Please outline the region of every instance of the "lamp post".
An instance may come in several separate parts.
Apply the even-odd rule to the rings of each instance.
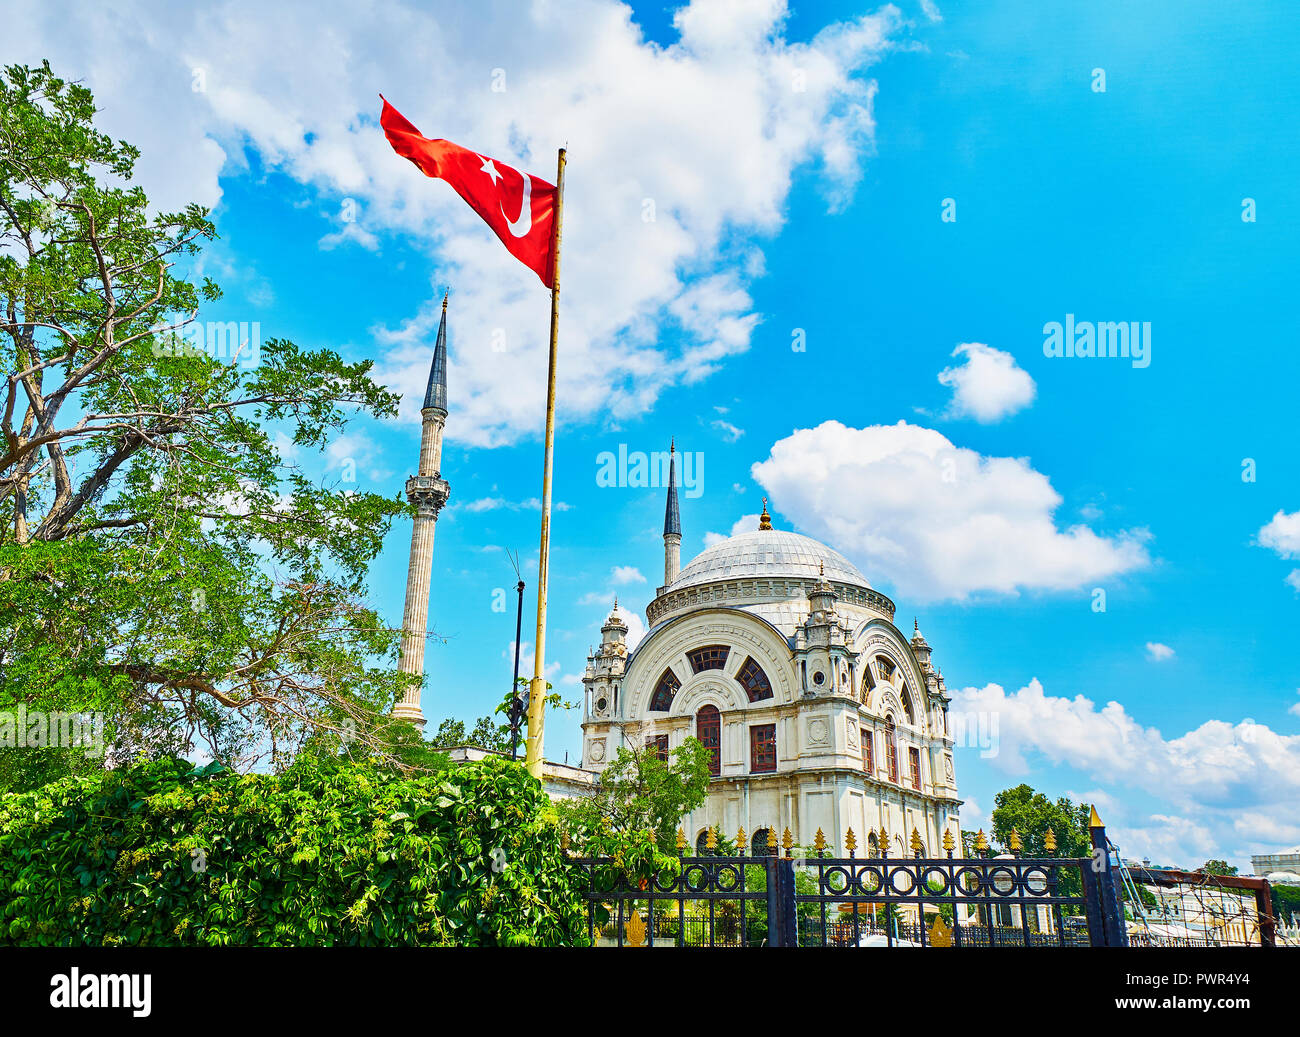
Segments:
[[[521,578],[516,587],[518,598],[516,638],[513,681],[511,687],[511,705],[507,715],[510,726],[511,750],[511,760],[517,759],[517,747],[519,730],[522,720],[527,712],[527,700],[521,697],[518,691],[523,595],[525,584]]]

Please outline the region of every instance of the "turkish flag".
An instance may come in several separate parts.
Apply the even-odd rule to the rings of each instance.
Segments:
[[[426,138],[381,95],[383,102],[381,121],[387,139],[398,154],[408,159],[428,176],[446,180],[487,223],[514,256],[534,271],[548,288],[554,287],[554,255],[553,228],[556,188],[551,184],[445,140]]]

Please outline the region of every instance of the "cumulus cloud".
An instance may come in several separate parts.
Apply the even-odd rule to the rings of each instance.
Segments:
[[[141,178],[159,204],[218,203],[222,177],[255,166],[296,181],[328,208],[354,200],[357,222],[325,227],[320,247],[384,245],[383,235],[404,235],[438,262],[436,282],[454,285],[449,370],[458,412],[447,436],[471,445],[494,445],[536,434],[545,382],[548,297],[532,274],[516,262],[448,186],[425,178],[389,149],[377,124],[380,91],[430,137],[445,137],[552,180],[557,146],[567,143],[560,421],[624,419],[647,411],[666,387],[703,378],[748,346],[758,320],[746,285],[764,266],[754,242],[778,233],[797,169],[812,169],[832,210],[849,201],[873,146],[875,82],[865,74],[904,28],[897,7],[825,26],[804,40],[786,37],[786,0],[695,0],[674,12],[675,40],[663,46],[645,39],[628,6],[611,0],[522,5],[509,0],[369,5],[231,0],[197,8],[154,1],[124,9],[92,9],[71,20],[44,0],[16,0],[5,7],[9,59],[35,62],[48,55],[60,73],[83,79],[96,93],[106,130],[142,146]],[[427,298],[403,300],[405,321],[377,310],[378,373],[405,396],[404,416],[417,421],[440,296],[432,284]]]
[[[1036,395],[1036,385],[1031,376],[1019,366],[1012,354],[981,343],[966,343],[958,346],[951,355],[962,358],[962,364],[946,368],[938,375],[938,382],[953,389],[953,396],[945,413],[950,417],[971,417],[982,423],[996,422],[1028,406]]]
[[[1134,789],[1170,805],[1144,822],[1115,828],[1126,856],[1150,856],[1154,862],[1198,864],[1211,854],[1238,859],[1264,850],[1275,839],[1264,832],[1240,829],[1237,821],[1249,812],[1286,817],[1300,796],[1300,735],[1282,735],[1248,718],[1233,723],[1212,719],[1174,738],[1165,738],[1157,728],[1142,726],[1119,702],[1111,700],[1101,707],[1083,695],[1069,698],[1048,695],[1037,678],[1011,694],[997,683],[953,692],[953,716],[980,718],[981,730],[997,730],[996,752],[987,760],[990,766],[1019,780],[1034,770],[1041,775],[1041,762],[1069,766],[1110,788],[1129,790],[1116,800],[1127,804]]]
[[[611,571],[610,580],[613,585],[625,585],[647,582],[647,578],[634,566],[616,566]]]
[[[901,594],[920,600],[963,599],[980,591],[1011,594],[1024,590],[1066,590],[1113,578],[1149,564],[1145,530],[1133,530],[1103,537],[1084,524],[1058,528],[1053,517],[1062,500],[1049,481],[1023,458],[990,457],[956,446],[938,431],[906,423],[858,429],[830,420],[814,428],[798,430],[773,445],[769,459],[753,465],[752,474],[796,527],[845,551],[867,574],[887,581]]]
[[[1300,511],[1289,514],[1279,509],[1270,521],[1259,530],[1255,541],[1261,546],[1271,549],[1282,558],[1289,559],[1300,557]],[[1300,569],[1293,569],[1284,578],[1284,582],[1300,594]]]
[[[1155,727],[1143,727],[1115,700],[1100,708],[1082,694],[1071,699],[1048,695],[1037,679],[1010,695],[999,684],[964,688],[954,694],[953,710],[997,717],[999,744],[990,762],[999,769],[1020,775],[1029,769],[1030,756],[1040,756],[1055,764],[1067,764],[1099,780],[1134,787],[1172,801],[1184,809],[1258,808],[1295,803],[1300,797],[1300,735],[1284,736],[1248,718],[1234,724],[1213,719],[1175,738],[1166,740]]]
[[[734,522],[730,532],[725,534],[712,531],[704,533],[704,543],[706,549],[740,533],[758,530],[760,518],[759,513],[749,513],[741,516]]]
[[[1145,646],[1147,657],[1151,661],[1158,662],[1162,662],[1170,660],[1174,658],[1176,654],[1174,649],[1167,645],[1156,642],[1147,642]]]

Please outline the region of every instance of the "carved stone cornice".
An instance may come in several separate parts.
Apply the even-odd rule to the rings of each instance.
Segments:
[[[449,497],[450,490],[449,483],[437,476],[424,476],[416,475],[408,478],[405,485],[405,490],[408,501],[416,506],[418,516],[436,518]]]

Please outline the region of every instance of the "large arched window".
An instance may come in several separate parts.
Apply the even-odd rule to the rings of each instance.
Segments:
[[[769,681],[765,673],[752,657],[748,657],[736,675],[736,679],[745,689],[750,702],[773,698],[773,692]]]
[[[714,776],[720,775],[720,713],[717,707],[712,705],[705,705],[696,713],[696,737],[710,752],[709,773]]]
[[[729,655],[729,648],[724,645],[712,645],[699,648],[688,653],[688,659],[694,674],[706,670],[723,668]]]
[[[896,727],[893,717],[889,716],[886,721],[886,743],[888,774],[889,782],[898,783],[898,751],[896,733]]]
[[[670,709],[674,697],[681,684],[671,667],[666,669],[661,676],[652,696],[649,707],[651,711],[668,712]]]
[[[763,828],[759,828],[753,834],[751,845],[751,855],[757,857],[775,855],[775,849],[769,846],[769,829]]]

